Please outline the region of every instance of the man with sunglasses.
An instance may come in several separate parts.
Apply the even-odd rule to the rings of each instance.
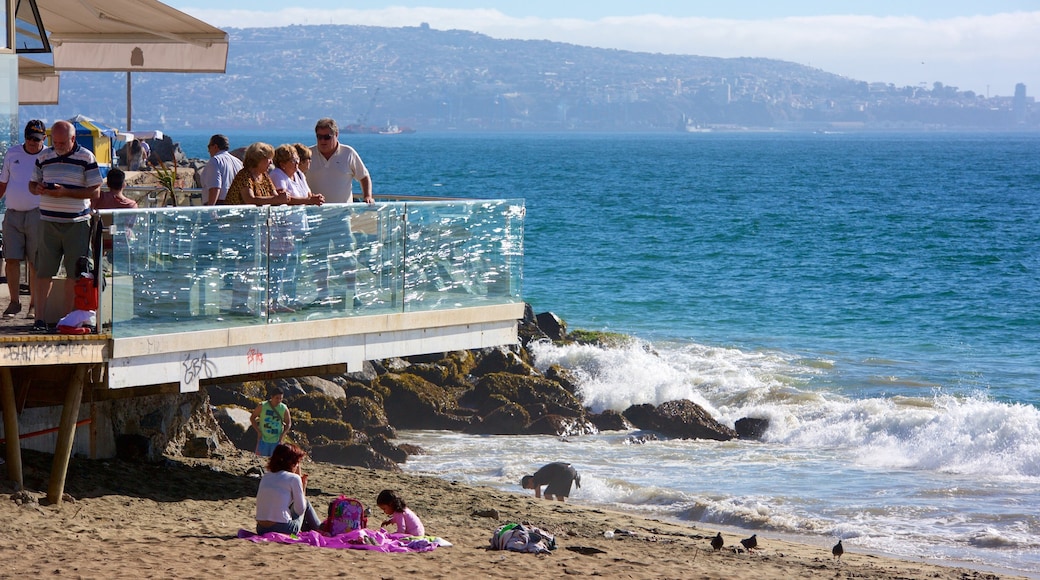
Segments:
[[[30,293],[34,295],[35,287],[32,283],[35,273],[40,218],[39,209],[39,197],[30,192],[29,183],[32,177],[37,157],[43,149],[47,129],[42,121],[33,119],[24,128],[25,141],[22,146],[8,149],[0,173],[0,198],[6,199],[6,212],[3,222],[3,232],[5,272],[9,289],[10,303],[3,313],[3,317],[12,318],[21,311],[20,294],[20,262],[24,260],[27,264],[27,281],[30,285]],[[30,307],[37,303],[30,297]]]
[[[326,203],[349,203],[353,201],[352,189],[354,180],[359,182],[364,202],[368,204],[374,203],[371,179],[367,169],[355,149],[338,141],[339,130],[336,121],[331,118],[322,118],[317,121],[315,128],[316,144],[312,149],[317,151],[305,175],[313,193],[323,195]],[[348,219],[345,226],[325,222],[319,219],[311,233],[318,239],[331,239],[336,246],[332,251],[336,253],[346,252],[346,256],[342,261],[342,276],[353,298],[353,305],[356,310],[361,307],[361,300],[356,294],[356,280],[357,262],[354,256],[355,243]],[[329,290],[330,267],[326,246],[318,249],[317,302],[338,307],[345,303],[337,296],[331,296]]]

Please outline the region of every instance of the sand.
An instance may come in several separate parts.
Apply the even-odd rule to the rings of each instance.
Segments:
[[[66,487],[66,499],[58,506],[46,505],[45,491],[51,456],[25,450],[25,492],[14,492],[11,482],[0,482],[0,578],[294,578],[389,578],[411,576],[427,578],[561,578],[567,576],[643,579],[742,578],[761,580],[800,578],[937,579],[1013,578],[974,570],[898,560],[859,552],[846,542],[846,554],[837,562],[827,546],[792,543],[758,533],[760,549],[751,554],[733,549],[742,536],[724,532],[726,547],[714,553],[708,543],[718,530],[705,526],[680,525],[579,504],[577,497],[567,503],[538,500],[527,494],[470,486],[435,478],[307,462],[308,496],[320,513],[341,492],[359,498],[375,510],[368,527],[378,528],[381,512],[372,504],[381,488],[397,489],[423,520],[428,534],[444,537],[454,545],[426,553],[394,554],[295,545],[252,543],[235,537],[240,528],[252,529],[258,478],[247,473],[259,461],[236,451],[219,460],[169,460],[163,465],[73,459]],[[493,530],[507,521],[522,521],[556,534],[558,549],[547,556],[486,550]],[[579,546],[597,548],[605,553],[586,555],[567,549]],[[617,529],[632,532],[607,539],[603,531]],[[473,514],[497,509],[499,519]]]

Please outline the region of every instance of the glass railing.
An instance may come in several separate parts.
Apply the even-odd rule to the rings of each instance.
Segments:
[[[513,303],[521,301],[524,209],[523,200],[447,200],[362,204],[256,207],[236,206],[157,208],[100,212],[107,227],[102,264],[104,279],[98,317],[115,338],[132,337],[240,326]]]

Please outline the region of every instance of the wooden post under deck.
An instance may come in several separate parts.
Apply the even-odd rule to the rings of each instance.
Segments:
[[[3,406],[4,434],[6,441],[6,461],[8,480],[15,482],[17,490],[23,490],[23,478],[17,413],[12,375],[9,367],[1,367],[0,372],[0,394]]]
[[[77,421],[88,365],[84,364],[77,364],[67,389],[62,411],[48,490],[48,501],[53,505],[60,505],[62,499],[68,467],[73,447]]]

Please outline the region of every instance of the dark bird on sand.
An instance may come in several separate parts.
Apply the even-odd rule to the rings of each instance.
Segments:
[[[757,534],[753,534],[751,537],[740,540],[741,545],[745,548],[750,552],[758,547]]]
[[[844,552],[844,550],[840,539],[837,544],[833,546],[832,551],[834,558],[840,559]]]
[[[720,551],[724,545],[724,541],[721,535],[720,531],[715,537],[711,539],[711,546],[714,551]]]

